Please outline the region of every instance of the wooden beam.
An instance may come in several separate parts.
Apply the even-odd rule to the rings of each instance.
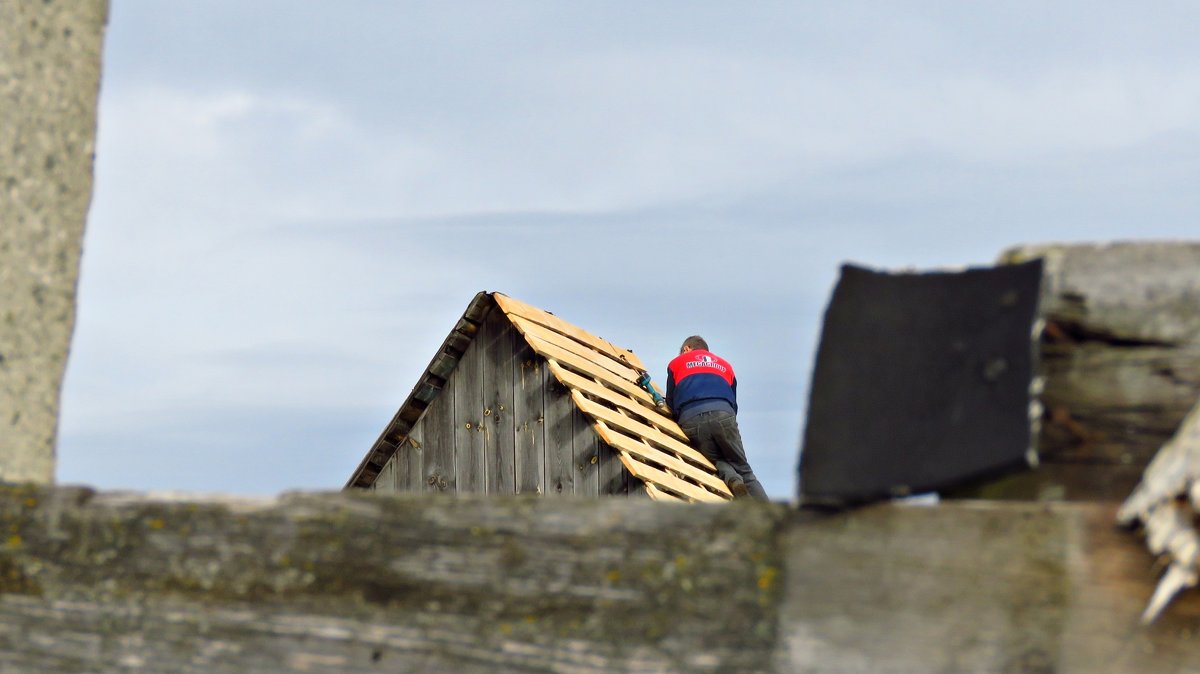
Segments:
[[[531,347],[543,357],[556,360],[561,364],[603,381],[606,385],[619,390],[632,397],[654,410],[653,400],[648,393],[633,382],[617,377],[607,370],[566,350],[532,336],[526,336]]]
[[[630,452],[620,452],[618,455],[622,463],[632,475],[648,483],[654,483],[657,487],[668,489],[678,494],[699,502],[725,502],[730,500],[663,470],[643,462]]]
[[[580,341],[586,343],[618,360],[624,357],[637,368],[646,369],[644,364],[633,352],[615,345],[575,326],[548,312],[500,293],[494,293],[495,300],[507,314],[519,316],[539,323]]]
[[[280,498],[219,498],[172,494],[98,494],[86,489],[0,486],[0,526],[6,533],[0,599],[0,670],[43,673],[153,671],[248,673],[366,674],[380,671],[631,672],[1054,672],[1059,674],[1190,673],[1200,670],[1200,592],[1185,591],[1151,627],[1138,625],[1138,615],[1155,588],[1153,560],[1133,534],[1113,526],[1116,504],[945,503],[928,507],[887,504],[826,517],[797,511],[784,504],[741,501],[719,507],[621,499],[570,499],[422,494],[290,494]],[[666,501],[672,494],[649,485],[647,491]]]
[[[544,420],[546,388],[551,376],[545,366],[545,360],[534,352],[524,339],[514,339],[513,379],[514,383],[514,411],[516,494],[545,494],[546,441]]]
[[[733,498],[724,482],[713,473],[688,463],[667,452],[611,429],[607,424],[611,420],[597,418],[594,427],[603,440],[618,451],[630,453],[643,460],[653,462],[693,480],[702,486],[706,486],[729,498]]]
[[[635,420],[587,399],[579,391],[574,391],[573,396],[576,403],[582,411],[639,439],[646,440],[650,445],[650,449],[670,456],[690,467],[695,467],[698,472],[709,474],[716,469],[714,465],[697,450],[671,437]]]
[[[591,348],[587,345],[527,320],[514,316],[509,318],[522,334],[528,337],[536,337],[568,351],[609,371],[613,376],[630,381],[636,381],[639,376],[635,370],[604,353]]]
[[[1039,313],[1044,322],[1039,373],[1044,379],[1044,391],[1040,397],[1046,411],[1038,447],[1042,462],[1104,463],[1145,468],[1161,445],[1166,443],[1200,396],[1200,275],[1200,242],[1170,241],[1022,245],[1003,252],[1000,262],[1011,263],[1043,258],[1044,272]],[[1095,501],[1101,494],[1083,494]]]
[[[652,483],[644,483],[646,492],[652,500],[657,501],[687,503],[688,501],[668,492],[659,489]]]
[[[1060,673],[1187,672],[1200,670],[1200,651],[1194,638],[1200,626],[1200,595],[1185,592],[1152,627],[1139,626],[1138,617],[1154,590],[1153,560],[1135,535],[1114,526],[1116,504],[957,502],[931,506],[884,505],[804,522],[789,529],[784,546],[788,566],[783,591],[787,597],[778,634],[790,656],[775,670],[823,673],[858,671],[919,672],[1055,672]]]
[[[655,409],[649,408],[624,394],[606,386],[601,382],[584,377],[562,367],[557,361],[549,360],[549,366],[554,375],[566,385],[603,400],[622,410],[636,415],[656,428],[686,442],[688,438],[676,422]]]
[[[341,493],[217,499],[183,495],[98,495],[85,490],[0,487],[0,525],[5,533],[0,581],[0,671],[47,674],[144,671],[219,674],[376,674],[380,672],[582,672],[691,672],[766,671],[769,667],[778,594],[755,585],[762,564],[778,566],[771,547],[782,512],[675,506],[625,499],[544,499],[475,495]]]

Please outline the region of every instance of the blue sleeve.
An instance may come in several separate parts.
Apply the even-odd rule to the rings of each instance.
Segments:
[[[664,398],[667,406],[673,418],[675,418],[675,409],[673,400],[675,385],[673,374],[669,367],[668,367]]]

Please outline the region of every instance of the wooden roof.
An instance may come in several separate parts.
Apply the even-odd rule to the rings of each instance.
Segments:
[[[650,497],[656,500],[699,501],[721,501],[733,498],[711,463],[692,446],[679,426],[655,407],[652,397],[636,383],[645,365],[634,353],[579,328],[546,311],[500,293],[481,292],[476,295],[400,409],[345,486],[368,488],[430,403],[434,400],[478,331],[478,325],[493,307],[502,311],[533,350],[546,360],[550,372],[568,391],[573,402],[588,419],[597,435],[616,452],[625,469],[643,482]]]

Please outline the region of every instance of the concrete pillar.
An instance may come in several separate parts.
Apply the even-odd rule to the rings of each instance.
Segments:
[[[0,0],[0,481],[53,481],[57,421],[61,386],[74,322],[76,291],[83,231],[91,196],[97,99],[103,35],[108,9],[107,0]]]

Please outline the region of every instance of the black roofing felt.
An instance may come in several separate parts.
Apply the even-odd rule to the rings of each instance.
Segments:
[[[890,274],[845,264],[825,316],[813,377],[800,460],[800,493],[803,503],[852,504],[897,495],[933,491],[1026,464],[1034,440],[1030,388],[1035,375],[1033,332],[1042,273],[1041,259],[1026,263],[948,273]]]

